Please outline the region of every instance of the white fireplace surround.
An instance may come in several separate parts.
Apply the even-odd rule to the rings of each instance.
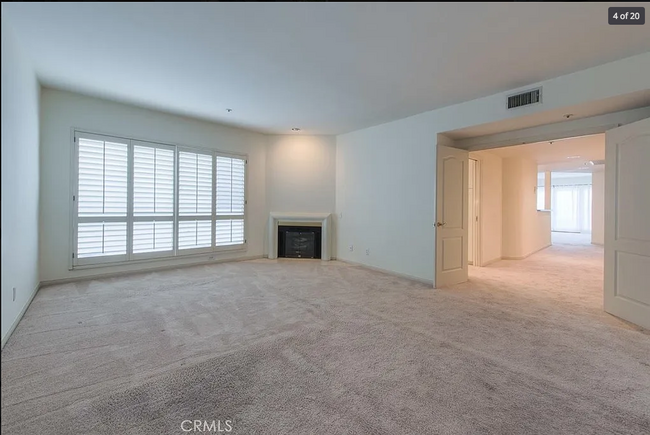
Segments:
[[[331,213],[291,213],[271,212],[269,217],[268,226],[268,259],[277,259],[278,241],[278,227],[280,223],[320,224],[321,228],[321,259],[328,262],[331,258],[330,234],[331,230]]]

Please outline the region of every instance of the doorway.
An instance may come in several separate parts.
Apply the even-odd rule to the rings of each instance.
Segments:
[[[650,119],[644,119],[623,127],[605,125],[589,129],[589,134],[575,135],[548,132],[553,126],[546,125],[543,136],[550,137],[537,143],[550,148],[554,142],[585,139],[592,136],[605,137],[602,133],[608,131],[606,143],[606,158],[563,156],[567,166],[572,158],[580,158],[585,166],[577,168],[555,168],[564,171],[583,171],[595,174],[593,166],[600,165],[603,178],[608,180],[607,187],[603,182],[603,203],[608,205],[602,209],[603,234],[609,233],[605,238],[605,278],[604,283],[605,311],[646,327],[650,327],[650,289],[643,286],[642,274],[650,265],[650,252],[645,241],[650,240],[647,226],[640,224],[639,217],[650,214],[650,201],[640,186],[650,185],[650,177],[641,162],[650,160]],[[461,183],[467,185],[467,197],[462,199],[468,210],[465,228],[466,248],[465,264],[473,263],[477,266],[486,266],[493,260],[510,259],[523,260],[552,244],[551,227],[567,225],[566,219],[552,222],[551,211],[539,208],[537,173],[548,172],[543,166],[554,162],[539,162],[533,159],[499,155],[500,149],[509,154],[517,147],[514,143],[499,143],[493,139],[492,144],[478,145],[474,138],[454,141],[453,137],[444,144],[462,148],[473,153],[458,157],[458,162],[464,158],[467,165],[466,177]],[[486,199],[492,189],[501,191],[501,220],[488,218]],[[470,204],[469,193],[469,158],[475,159],[481,168],[481,173],[472,188],[472,193],[479,198]],[[498,235],[500,228],[501,254],[494,259],[482,255],[487,246],[494,248],[500,243],[486,243],[486,237]],[[586,194],[563,188],[557,190],[558,196],[577,195],[576,204],[591,196],[591,210],[595,208],[595,193]],[[475,204],[478,209],[479,222],[474,228],[469,221],[469,211]],[[501,176],[495,175],[485,169],[491,166],[501,168]],[[439,186],[437,204],[439,211],[441,201],[454,202],[440,196],[442,192]],[[436,267],[446,259],[437,250]],[[587,218],[584,211],[577,211],[578,220]],[[550,197],[553,189],[552,184],[544,188]],[[626,240],[622,240],[620,233],[628,233]],[[575,222],[569,222],[571,229],[576,229]],[[532,184],[520,180],[532,178]],[[485,151],[485,157],[474,154]],[[520,146],[527,143],[518,138]],[[594,226],[595,221],[592,215],[590,224]],[[626,225],[625,230],[620,226],[624,221]],[[440,238],[436,231],[438,248]],[[622,151],[629,156],[623,159]],[[565,240],[562,245],[572,245]],[[605,217],[605,209],[611,210]]]
[[[468,258],[476,266],[485,266],[496,260],[505,259],[520,260],[551,246],[561,233],[573,233],[583,235],[579,239],[586,242],[601,245],[600,235],[604,232],[604,210],[601,204],[604,196],[604,184],[599,182],[594,190],[592,179],[604,177],[605,137],[604,133],[508,147],[503,147],[469,153],[470,158],[479,164],[486,163],[481,175],[475,179],[470,166],[468,185],[474,184],[470,192],[480,192],[478,200],[468,205],[470,212],[475,205],[474,220],[489,208],[491,221],[488,227],[469,222],[469,245],[477,252],[487,252],[483,259]],[[481,237],[484,230],[493,234],[487,239]],[[495,228],[502,225],[501,234]],[[597,201],[597,208],[591,204]]]

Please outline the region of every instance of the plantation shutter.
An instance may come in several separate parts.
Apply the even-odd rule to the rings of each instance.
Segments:
[[[212,248],[212,215],[213,193],[213,160],[212,155],[185,151],[179,151],[178,204],[179,217],[178,230],[178,249],[182,250],[186,249],[207,248]]]
[[[216,246],[223,246],[236,245],[245,243],[244,223],[245,197],[245,171],[246,163],[245,159],[227,156],[217,155],[216,160],[216,208],[215,241]]]
[[[127,251],[127,203],[128,181],[128,158],[129,148],[128,141],[116,138],[79,133],[76,137],[77,163],[77,181],[75,201],[77,228],[75,240],[76,251],[73,255],[75,264],[87,264],[86,259],[93,257],[102,257],[101,262],[125,260]]]
[[[154,256],[168,255],[173,249],[175,153],[174,148],[162,145],[134,142],[133,151],[133,209],[132,250],[133,254],[150,254],[148,255],[135,255],[135,257],[151,257],[150,253],[160,253]]]
[[[212,251],[239,249],[245,246],[245,197],[246,157],[211,151],[74,131],[74,179],[72,197],[73,235],[71,267],[121,262],[141,259],[179,256]]]

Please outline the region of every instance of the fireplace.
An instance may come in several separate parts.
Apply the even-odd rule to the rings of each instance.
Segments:
[[[268,229],[267,234],[268,238],[267,251],[267,255],[269,259],[274,259],[278,257],[279,231],[279,226],[300,226],[304,225],[309,226],[315,226],[321,230],[320,235],[320,259],[326,261],[331,260],[331,250],[330,241],[332,229],[331,213],[305,213],[283,212],[270,212],[268,222]]]
[[[321,259],[321,227],[311,226],[298,226],[278,225],[278,249],[277,256],[287,258],[312,258]]]

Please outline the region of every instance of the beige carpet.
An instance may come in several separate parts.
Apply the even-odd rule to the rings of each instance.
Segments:
[[[2,354],[2,434],[182,434],[182,420],[232,420],[234,434],[561,434],[650,434],[650,335],[602,312],[602,248],[563,243],[521,261],[503,261],[486,268],[472,268],[470,282],[448,289],[434,290],[417,283],[338,262],[323,263],[311,260],[255,261],[196,267],[42,288]]]

